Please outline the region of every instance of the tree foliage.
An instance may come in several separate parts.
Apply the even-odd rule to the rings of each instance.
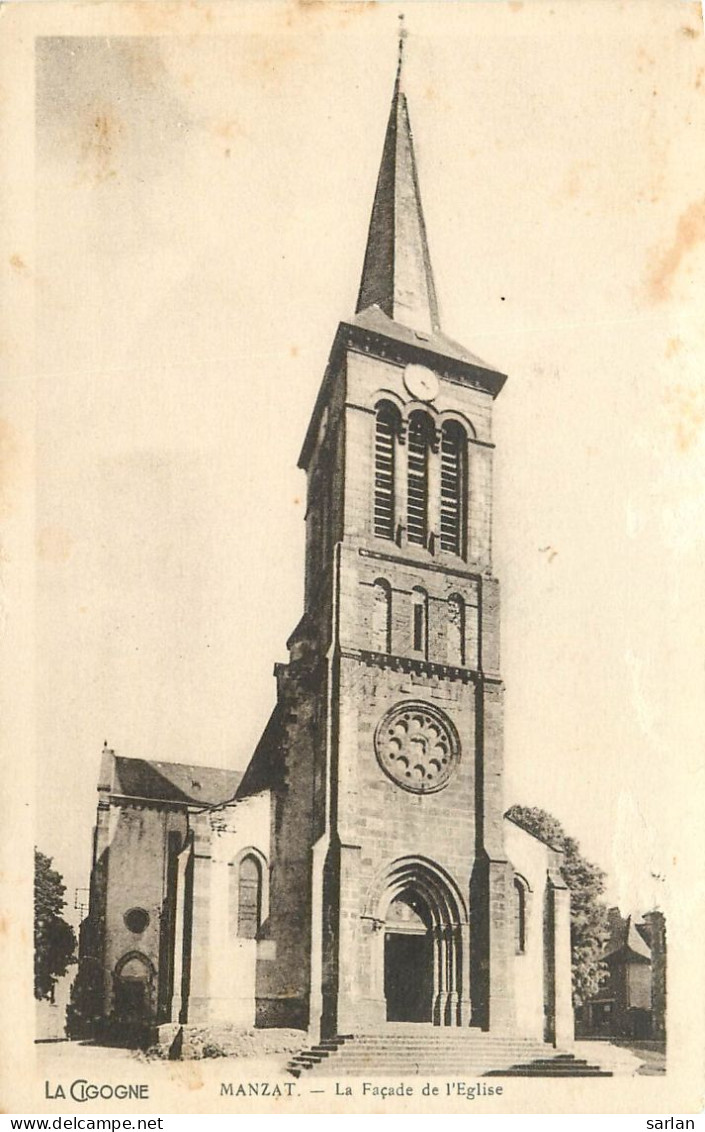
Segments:
[[[575,839],[567,835],[561,823],[553,816],[539,808],[514,805],[507,812],[508,817],[525,829],[563,852],[562,873],[571,893],[571,947],[573,1000],[575,1006],[580,1006],[597,992],[604,977],[604,969],[601,959],[609,933],[607,906],[601,899],[605,886],[605,872],[584,858]]]
[[[71,964],[75,962],[76,939],[74,929],[60,916],[66,904],[64,899],[65,887],[61,875],[52,868],[52,859],[35,849],[34,904],[34,994],[37,999],[52,999],[57,978],[65,974]]]

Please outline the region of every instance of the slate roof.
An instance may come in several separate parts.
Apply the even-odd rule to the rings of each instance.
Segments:
[[[374,199],[358,300],[356,310],[362,311],[376,304],[392,319],[423,329],[438,331],[440,327],[438,305],[429,252],[406,96],[402,87],[402,57],[400,53],[399,63]]]
[[[413,329],[391,318],[376,304],[359,312],[351,319],[346,321],[350,325],[383,335],[406,345],[414,346],[437,354],[443,358],[450,358],[503,377],[497,369],[474,354],[439,330],[426,332]]]
[[[197,765],[114,756],[112,780],[110,790],[111,794],[154,801],[206,807],[221,804],[233,799],[242,778],[242,773],[238,771]]]
[[[276,704],[251,759],[243,774],[238,793],[239,799],[270,789],[275,789],[282,784],[282,775],[283,767],[280,755],[280,744],[282,732],[282,714],[280,706]]]
[[[642,917],[636,914],[629,914],[623,917],[618,908],[611,908],[609,912],[610,935],[602,957],[606,959],[618,956],[628,958],[633,957],[650,961],[651,957],[651,950],[647,940],[647,929],[645,924],[641,923]]]
[[[348,324],[378,333],[408,346],[420,347],[438,355],[492,373],[499,379],[497,393],[505,376],[443,333],[440,318],[419,186],[416,160],[406,97],[403,87],[403,50],[400,49],[399,63],[373,204],[356,313]]]

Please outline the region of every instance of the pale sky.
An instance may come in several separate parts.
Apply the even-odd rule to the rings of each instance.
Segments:
[[[548,808],[609,875],[609,895],[625,908],[668,903],[684,874],[683,835],[697,816],[702,680],[703,441],[702,316],[695,285],[703,282],[703,39],[699,4],[625,4],[466,4],[440,5],[232,5],[188,35],[156,21],[126,21],[128,37],[97,35],[38,41],[36,165],[37,379],[37,661],[38,843],[73,886],[87,886],[100,754],[104,738],[121,755],[244,768],[274,703],[273,667],[302,611],[304,480],[295,463],[338,322],[353,313],[394,74],[396,13],[407,14],[407,89],[443,330],[510,376],[496,404],[495,570],[503,586],[503,671],[506,682],[506,801]]]

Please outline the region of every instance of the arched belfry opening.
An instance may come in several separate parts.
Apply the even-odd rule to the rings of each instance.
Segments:
[[[378,921],[384,930],[380,934],[383,953],[380,971],[386,1018],[388,1022],[431,1023],[440,1026],[468,1025],[469,1021],[469,933],[467,911],[463,900],[451,878],[432,862],[417,858],[405,858],[394,863],[379,881],[377,909]]]

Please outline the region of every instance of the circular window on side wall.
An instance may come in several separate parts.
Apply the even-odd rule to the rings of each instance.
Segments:
[[[138,907],[134,907],[125,912],[123,919],[129,931],[135,934],[141,934],[148,927],[150,920],[149,914],[144,908]]]
[[[447,785],[455,771],[460,760],[460,742],[455,726],[444,712],[430,704],[409,701],[397,704],[384,715],[377,726],[374,741],[377,759],[384,773],[401,787],[415,793],[424,794],[436,792]]]

